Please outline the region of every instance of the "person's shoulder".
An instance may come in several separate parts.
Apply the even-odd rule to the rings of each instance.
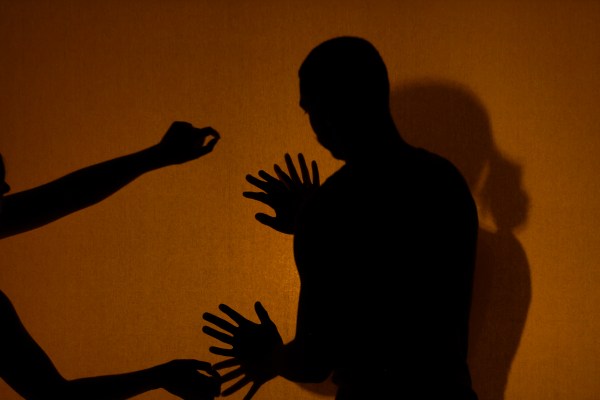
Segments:
[[[455,175],[462,176],[458,169],[450,160],[443,156],[437,153],[431,151],[424,148],[414,148],[414,156],[417,161],[422,164],[422,167],[429,169],[436,173],[446,173],[451,175]]]
[[[4,292],[0,290],[0,317],[1,315],[3,320],[6,315],[11,314],[11,316],[14,312],[14,308],[12,304],[12,303],[8,297]]]
[[[470,194],[470,189],[464,176],[456,166],[455,164],[445,157],[441,155],[419,147],[416,151],[420,160],[420,167],[429,182],[436,182],[437,186],[446,190],[462,192]]]

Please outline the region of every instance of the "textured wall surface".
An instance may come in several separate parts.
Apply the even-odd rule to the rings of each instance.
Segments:
[[[212,125],[223,137],[213,153],[197,161],[149,173],[100,204],[42,228],[0,241],[0,288],[10,297],[25,325],[67,378],[132,371],[175,358],[219,359],[206,350],[213,342],[201,332],[203,311],[215,311],[222,301],[252,316],[252,302],[262,300],[286,340],[293,338],[298,285],[290,239],[257,223],[252,216],[263,208],[240,194],[251,188],[244,176],[282,161],[284,152],[301,153],[318,161],[324,178],[339,166],[317,143],[298,101],[297,69],[310,49],[325,39],[348,33],[372,40],[387,63],[392,84],[392,106],[399,128],[410,142],[436,150],[456,163],[472,185],[481,215],[480,262],[476,281],[470,356],[475,386],[482,400],[555,399],[594,400],[600,392],[599,246],[600,148],[600,3],[596,1],[291,1],[74,1],[0,1],[0,145],[13,191],[24,190],[90,164],[141,149],[157,142],[173,120],[187,120],[198,126]],[[255,399],[326,399],[330,386],[301,387],[277,378],[259,392]],[[8,400],[19,398],[1,381],[0,398]],[[138,397],[145,399],[170,399],[168,392],[156,391]]]

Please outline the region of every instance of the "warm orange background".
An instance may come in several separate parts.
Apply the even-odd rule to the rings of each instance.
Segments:
[[[342,34],[360,35],[375,43],[389,66],[397,122],[412,142],[437,149],[455,161],[472,182],[482,216],[482,236],[488,248],[478,281],[473,362],[478,368],[474,375],[482,400],[502,400],[497,387],[507,373],[506,400],[541,399],[594,400],[600,395],[599,332],[600,214],[598,210],[600,159],[600,2],[596,1],[228,1],[52,1],[0,1],[0,149],[7,165],[7,179],[15,191],[26,189],[90,164],[144,148],[158,141],[172,120],[187,120],[199,126],[211,125],[223,135],[213,154],[195,162],[147,174],[105,202],[38,230],[0,241],[0,287],[12,300],[26,326],[67,378],[131,371],[177,358],[219,359],[206,351],[212,340],[201,333],[201,314],[224,302],[252,316],[252,302],[262,300],[287,341],[293,335],[298,282],[292,259],[291,240],[255,222],[252,214],[264,208],[240,195],[250,188],[243,176],[282,161],[284,152],[302,152],[319,162],[324,177],[338,165],[318,146],[298,102],[297,68],[309,50],[321,41]],[[328,388],[308,390],[278,378],[265,386],[255,399],[318,399]],[[146,399],[171,399],[170,394],[159,390],[139,397]],[[7,400],[19,398],[0,381],[0,397]],[[486,191],[478,192],[486,178],[496,183]]]

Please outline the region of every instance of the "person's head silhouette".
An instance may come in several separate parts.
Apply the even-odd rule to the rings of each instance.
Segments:
[[[365,141],[371,142],[379,140],[373,135],[393,131],[396,135],[396,129],[390,129],[393,124],[390,116],[389,101],[389,80],[386,66],[377,49],[368,41],[359,37],[343,36],[325,41],[313,49],[307,56],[299,69],[300,89],[300,105],[309,116],[311,125],[320,144],[330,151],[335,158],[347,161],[360,153],[358,149],[364,149]],[[370,136],[364,137],[366,130]]]

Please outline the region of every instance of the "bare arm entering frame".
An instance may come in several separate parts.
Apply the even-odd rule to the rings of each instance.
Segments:
[[[38,228],[72,213],[95,204],[110,196],[146,172],[172,165],[184,163],[201,157],[211,152],[220,138],[220,134],[211,127],[197,128],[188,122],[177,121],[172,124],[159,143],[143,150],[83,168],[53,181],[37,187],[6,196],[3,201],[4,210],[0,216],[0,238],[6,237]]]
[[[0,330],[0,375],[10,387],[25,399],[32,400],[44,399],[52,400],[56,399],[73,400],[79,399],[96,400],[121,400],[130,398],[148,391],[161,388],[182,399],[212,400],[219,395],[220,387],[218,373],[211,367],[210,363],[196,360],[175,360],[143,370],[126,373],[67,380],[59,373],[49,357],[30,335],[21,322],[8,297],[0,291],[0,320],[2,324]]]
[[[0,290],[0,376],[10,387],[27,400],[54,399],[77,400],[118,400],[127,399],[149,391],[161,388],[182,399],[189,400],[212,400],[220,394],[220,376],[208,362],[190,359],[177,359],[150,368],[127,373],[90,377],[68,380],[61,375],[49,357],[26,330],[8,297]],[[197,159],[211,152],[220,138],[219,133],[210,127],[196,128],[189,123],[178,121],[172,124],[159,143],[146,149],[81,169],[44,185],[10,195],[3,196],[11,189],[5,180],[5,166],[0,154],[0,239],[35,229],[99,202],[116,192],[143,174],[156,169]]]

